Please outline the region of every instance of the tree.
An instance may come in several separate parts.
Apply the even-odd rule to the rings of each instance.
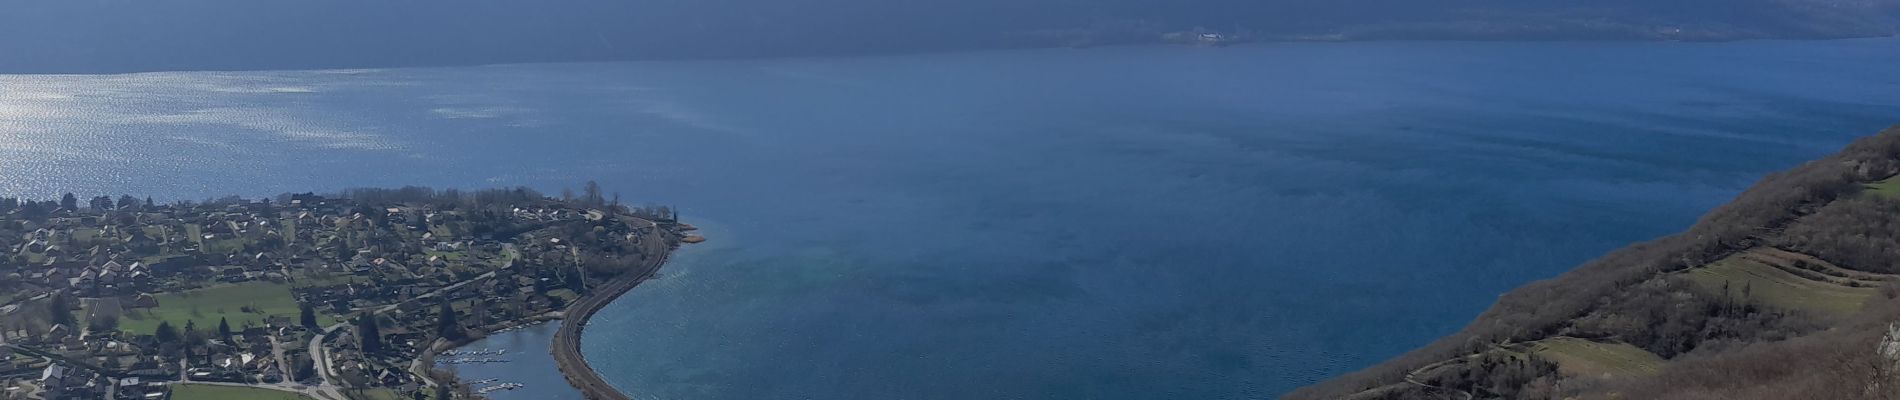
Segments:
[[[184,353],[186,357],[190,356],[195,348],[200,347],[205,340],[202,334],[196,330],[195,321],[188,320],[185,325],[182,336]],[[207,360],[204,362],[209,363],[210,352],[207,350],[206,355]]]
[[[356,251],[350,247],[350,243],[354,234],[354,225],[343,229],[333,241],[334,249],[336,253],[335,258],[340,261],[346,261],[350,260],[356,255]]]
[[[584,204],[595,206],[599,206],[603,204],[604,200],[600,186],[597,182],[590,180],[584,184],[582,200]]]
[[[139,200],[129,195],[122,195],[117,199],[116,206],[119,209],[126,209],[134,207],[139,204]]]
[[[51,297],[48,307],[49,317],[49,321],[54,324],[62,324],[70,327],[74,327],[76,320],[72,310],[71,301],[70,297],[63,293]]]
[[[299,306],[300,310],[300,322],[302,326],[308,329],[314,330],[319,328],[317,319],[313,306],[307,302],[300,302]]]
[[[366,354],[376,354],[382,352],[382,344],[380,336],[380,328],[376,319],[371,313],[366,312],[359,315],[356,320],[357,335],[359,342],[359,348]]]
[[[155,330],[154,335],[159,344],[166,344],[175,343],[180,340],[180,333],[176,328],[167,321],[161,321]]]
[[[28,201],[21,203],[19,212],[25,219],[39,221],[48,215],[49,211],[47,205],[34,201]]]
[[[117,316],[109,313],[95,313],[89,316],[88,325],[90,330],[94,332],[107,332],[117,330],[119,325],[119,320]]]
[[[220,336],[227,344],[232,342],[232,330],[226,318],[222,317],[221,316],[218,328],[218,332]]]
[[[300,381],[314,377],[316,373],[313,359],[301,356],[298,356],[293,363],[294,372],[293,379]]]
[[[584,271],[578,266],[570,266],[564,276],[565,283],[568,288],[578,294],[586,294]]]
[[[438,335],[443,338],[453,340],[458,340],[463,338],[464,334],[463,330],[458,321],[454,310],[449,302],[445,300],[441,302],[439,308]]]
[[[65,193],[60,200],[60,206],[67,210],[78,210],[78,201],[76,196],[71,193]]]

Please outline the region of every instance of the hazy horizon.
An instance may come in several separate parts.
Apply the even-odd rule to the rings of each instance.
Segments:
[[[1192,42],[1174,34],[1201,32],[1221,34],[1229,42],[1445,39],[1474,40],[1719,40],[1890,36],[1900,31],[1900,0],[1862,0],[1843,4],[1824,0],[1518,1],[1279,0],[1275,1],[1212,0],[914,1],[841,0],[648,0],[488,1],[418,0],[395,2],[369,0],[182,0],[155,2],[96,0],[24,1],[11,3],[0,18],[0,73],[94,73],[191,70],[257,70],[469,65],[503,63],[816,56],[1034,47],[1069,47]]]

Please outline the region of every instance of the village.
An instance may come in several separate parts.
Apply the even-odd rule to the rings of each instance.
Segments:
[[[332,400],[477,398],[481,391],[513,387],[475,388],[437,366],[482,361],[480,354],[456,354],[452,349],[489,333],[560,318],[564,309],[599,283],[670,251],[690,228],[665,207],[627,207],[607,198],[590,182],[585,193],[549,197],[525,188],[466,192],[420,188],[352,190],[340,195],[287,194],[265,199],[234,198],[165,204],[128,196],[81,199],[69,193],[56,202],[0,198],[0,325],[0,399],[177,399],[272,398]]]

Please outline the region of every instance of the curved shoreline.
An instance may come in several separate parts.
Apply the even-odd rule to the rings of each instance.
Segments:
[[[670,257],[674,244],[679,240],[671,231],[656,229],[657,243],[648,244],[659,250],[658,256],[639,266],[638,270],[627,273],[595,288],[593,292],[575,301],[563,313],[564,322],[553,338],[550,351],[560,371],[572,386],[579,391],[584,399],[595,400],[632,400],[629,396],[608,384],[600,374],[588,364],[580,348],[581,335],[589,319],[598,311],[655,274]]]

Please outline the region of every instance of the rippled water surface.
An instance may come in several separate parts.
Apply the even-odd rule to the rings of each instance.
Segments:
[[[1450,332],[1511,287],[1560,272],[1607,249],[1680,229],[1764,174],[1829,152],[1900,119],[1900,40],[1705,44],[1507,43],[1380,43],[1256,45],[1217,49],[1142,47],[826,59],[538,65],[389,70],[146,74],[107,76],[0,76],[0,193],[47,197],[65,191],[185,198],[411,184],[469,187],[525,185],[552,190],[594,178],[629,199],[678,205],[713,237],[605,311],[587,330],[585,352],[615,384],[642,399],[1262,398],[1367,365]]]

